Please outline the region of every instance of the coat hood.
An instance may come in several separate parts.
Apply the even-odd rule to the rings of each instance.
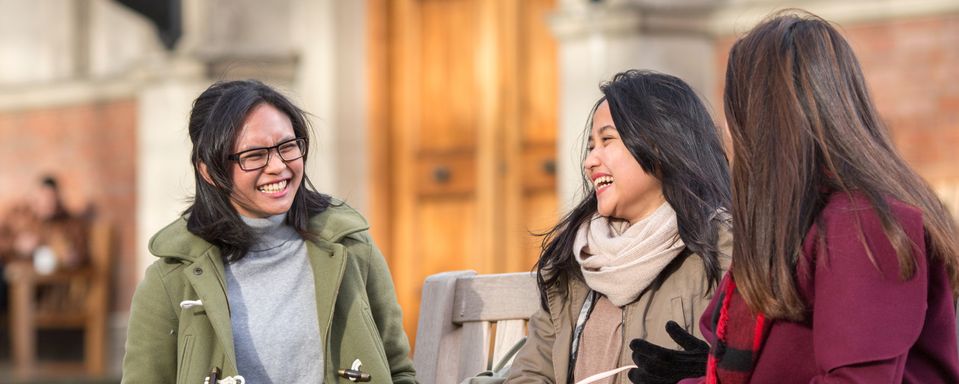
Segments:
[[[183,259],[193,261],[215,246],[192,233],[187,228],[186,217],[180,217],[159,231],[150,239],[148,248],[151,254],[161,258]],[[309,225],[310,232],[317,234],[320,241],[337,242],[346,237],[370,229],[366,219],[346,203],[334,199],[327,209],[311,218]]]

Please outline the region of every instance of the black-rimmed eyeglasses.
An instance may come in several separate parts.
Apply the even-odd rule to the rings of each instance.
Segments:
[[[241,169],[248,171],[258,170],[267,166],[271,156],[271,152],[275,149],[281,160],[285,162],[296,160],[307,154],[307,142],[305,138],[296,138],[279,143],[274,146],[249,149],[230,155],[229,159],[237,162]]]

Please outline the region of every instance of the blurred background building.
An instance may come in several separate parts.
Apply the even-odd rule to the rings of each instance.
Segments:
[[[152,256],[146,250],[147,239],[186,208],[193,186],[186,124],[192,100],[214,80],[258,78],[282,89],[311,114],[315,134],[308,173],[319,190],[346,200],[370,219],[374,237],[390,262],[408,333],[415,332],[421,286],[426,275],[465,268],[485,273],[531,270],[538,255],[539,238],[530,235],[550,228],[581,188],[579,164],[586,118],[599,94],[598,83],[628,68],[654,69],[686,79],[708,101],[718,122],[723,121],[721,99],[726,52],[737,36],[776,9],[802,7],[840,25],[859,56],[878,107],[903,155],[955,209],[959,194],[959,22],[959,1],[949,0],[297,0],[0,0],[0,216],[31,196],[42,174],[58,176],[66,207],[112,223],[104,374],[118,378],[130,298]],[[0,340],[0,382],[12,371],[9,333]]]

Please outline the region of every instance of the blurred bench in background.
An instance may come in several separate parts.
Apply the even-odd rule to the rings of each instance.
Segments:
[[[93,221],[89,229],[89,262],[85,266],[74,269],[57,270],[48,274],[38,274],[31,262],[13,262],[6,267],[5,276],[9,284],[10,331],[14,370],[17,377],[30,378],[40,373],[37,361],[37,331],[43,329],[81,329],[84,333],[84,351],[82,364],[52,363],[50,369],[63,370],[79,370],[90,376],[101,376],[105,372],[106,321],[109,304],[108,286],[110,279],[112,243],[111,225],[105,221]]]

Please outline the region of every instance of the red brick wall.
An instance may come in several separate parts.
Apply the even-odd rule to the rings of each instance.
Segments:
[[[4,167],[0,174],[0,213],[12,204],[29,198],[29,194],[36,189],[42,174],[53,174],[58,177],[67,207],[73,212],[83,211],[89,202],[93,204],[99,217],[108,219],[114,224],[116,237],[112,289],[113,309],[124,310],[128,308],[135,282],[135,274],[136,130],[136,101],[129,99],[37,109],[0,112],[0,163]]]
[[[905,157],[929,181],[934,183],[959,180],[959,73],[959,15],[946,16],[870,24],[846,28],[846,34],[858,55],[879,111],[890,128],[897,146]]]
[[[874,101],[880,113],[890,130],[896,145],[906,160],[932,184],[959,183],[959,14],[938,16],[857,24],[841,23],[841,30],[853,47],[860,61]],[[726,37],[717,41],[717,61],[718,79],[723,83],[728,50],[736,37]],[[713,92],[718,117],[722,119],[722,89]]]

